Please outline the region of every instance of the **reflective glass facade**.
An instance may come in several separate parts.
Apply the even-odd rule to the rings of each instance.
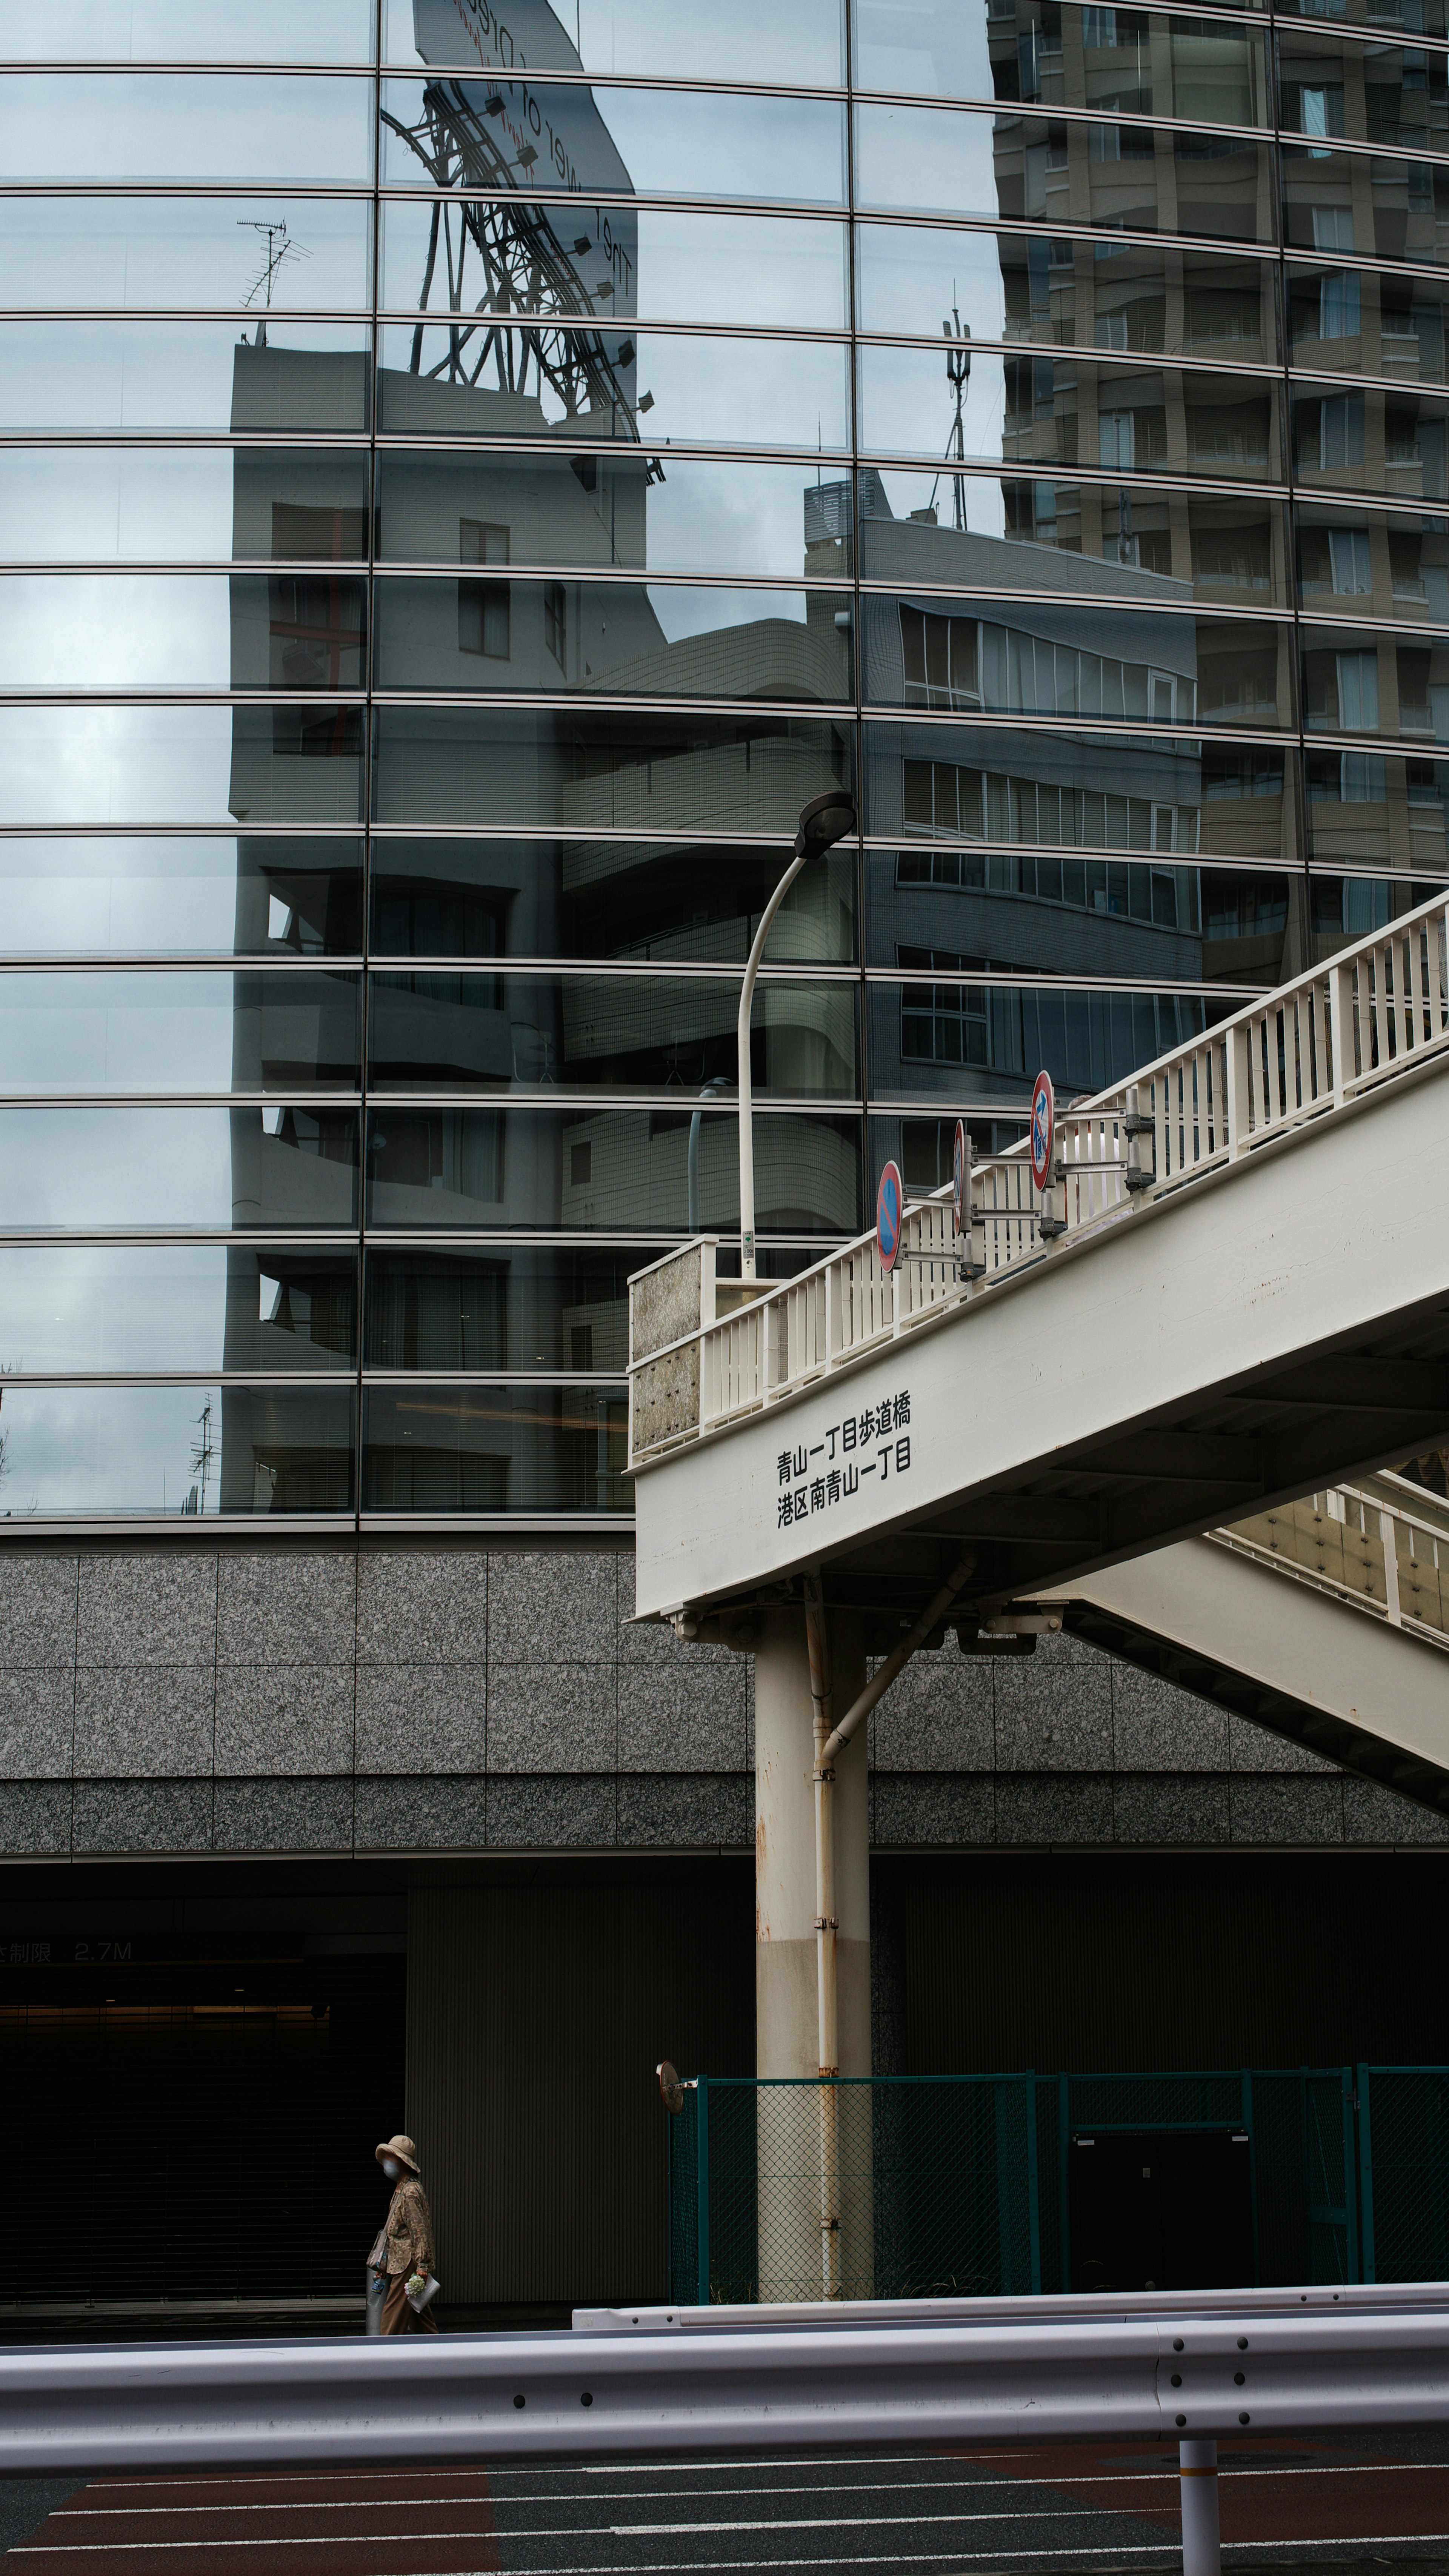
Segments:
[[[887,1153],[923,1188],[944,1179],[958,1113],[986,1146],[1015,1138],[1040,1064],[1067,1095],[1101,1086],[1444,881],[1449,800],[1449,39],[1443,0],[1198,13],[1025,0],[747,0],[725,13],[691,0],[141,0],[117,13],[0,0],[6,130],[0,250],[0,1514],[44,1520],[592,1526],[625,1515],[626,1276],[688,1230],[737,1227],[735,1008],[747,946],[808,797],[848,784],[862,831],[806,873],[777,920],[755,998],[756,1174],[762,1268],[780,1275],[863,1224]]]

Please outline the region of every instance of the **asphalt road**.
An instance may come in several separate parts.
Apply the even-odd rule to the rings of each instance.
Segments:
[[[1180,2565],[1175,2454],[1116,2442],[953,2453],[703,2459],[617,2467],[548,2465],[320,2474],[294,2471],[95,2480],[67,2494],[62,2484],[0,2483],[0,2533],[7,2576],[435,2576],[660,2576],[661,2571],[892,2569],[1030,2576],[1033,2570],[1150,2573]],[[1439,2434],[1384,2439],[1318,2438],[1291,2446],[1243,2441],[1224,2446],[1221,2503],[1226,2565],[1234,2569],[1333,2566],[1362,2576],[1406,2560],[1449,2576],[1449,2444]]]

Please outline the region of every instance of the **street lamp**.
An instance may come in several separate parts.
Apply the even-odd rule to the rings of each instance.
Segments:
[[[741,1277],[752,1281],[756,1276],[750,1037],[753,990],[764,945],[782,899],[808,860],[831,847],[856,829],[856,810],[848,789],[835,786],[808,802],[800,812],[793,857],[766,904],[748,957],[742,989],[737,1028],[740,1173]]]

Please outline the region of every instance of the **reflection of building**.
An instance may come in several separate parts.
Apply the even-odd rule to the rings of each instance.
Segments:
[[[114,68],[101,170],[92,64],[6,76],[77,87],[63,166],[11,210],[44,277],[57,241],[104,241],[71,312],[5,323],[8,692],[0,923],[14,1092],[0,1099],[3,1594],[14,1689],[0,1752],[0,1840],[18,1896],[1,2038],[34,2121],[49,2300],[156,2295],[127,2262],[131,2140],[162,2089],[192,2287],[244,2311],[254,2267],[217,2212],[246,2205],[233,2141],[286,2130],[310,2209],[307,2288],[348,2297],[377,2221],[364,2121],[417,2127],[439,2199],[448,2294],[484,2322],[662,2293],[657,2114],[637,2076],[667,2050],[689,2072],[752,2065],[750,1682],[744,1659],[633,1628],[620,1392],[627,1276],[701,1223],[735,1261],[737,977],[806,797],[849,781],[864,831],[799,881],[757,989],[755,1162],[763,1269],[786,1272],[863,1224],[887,1153],[915,1186],[946,1179],[958,1113],[984,1148],[1016,1137],[1039,1064],[1069,1093],[1113,1075],[1403,903],[1444,871],[1449,758],[1444,10],[1188,20],[1161,0],[875,0],[777,13],[768,62],[722,11],[422,0],[384,12],[389,65]],[[1071,1639],[1017,1663],[948,1646],[872,1729],[877,2063],[916,2071],[1224,2063],[1418,2062],[1437,2053],[1420,1960],[1441,1865],[1412,1810]],[[1121,1975],[1147,1910],[1195,1962],[1194,1998]],[[296,247],[268,310],[230,306],[283,213]],[[1367,1922],[1381,1944],[1361,1976],[1303,1977]],[[278,12],[230,12],[237,45],[265,42]],[[90,12],[85,44],[107,45],[128,13]]]

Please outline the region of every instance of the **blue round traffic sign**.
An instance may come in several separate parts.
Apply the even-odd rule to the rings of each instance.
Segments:
[[[1043,1069],[1036,1078],[1031,1102],[1030,1152],[1033,1181],[1038,1190],[1044,1190],[1051,1184],[1053,1163],[1055,1121],[1054,1092],[1050,1074]]]
[[[892,1159],[885,1164],[878,1187],[876,1233],[878,1252],[883,1270],[888,1273],[893,1269],[900,1249],[904,1209],[904,1189],[900,1171]]]

